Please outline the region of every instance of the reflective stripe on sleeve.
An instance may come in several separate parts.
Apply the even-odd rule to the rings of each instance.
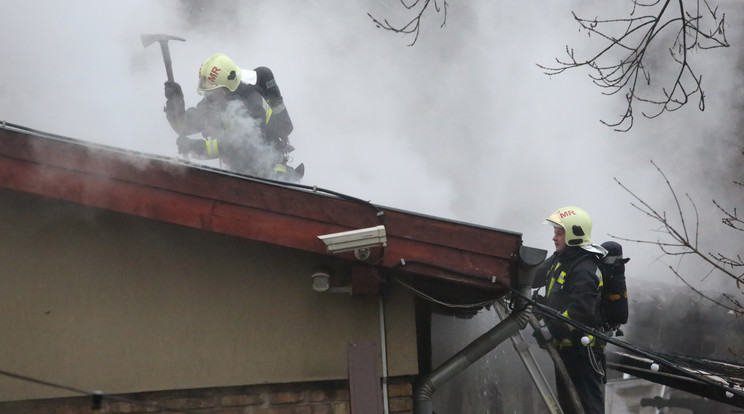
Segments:
[[[206,145],[207,155],[210,157],[218,157],[219,155],[218,140],[215,139],[211,139],[206,141]]]
[[[286,110],[286,106],[282,103],[271,108],[272,112],[278,114]]]
[[[265,104],[266,120],[264,121],[268,124],[272,115],[273,111],[271,107],[266,103]]]

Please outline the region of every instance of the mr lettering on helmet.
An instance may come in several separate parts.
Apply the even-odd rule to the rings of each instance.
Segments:
[[[216,79],[218,74],[220,70],[219,68],[215,66],[216,67],[212,67],[208,80],[214,83],[216,83]]]
[[[576,212],[573,210],[568,210],[559,213],[561,219],[571,215],[576,215]]]

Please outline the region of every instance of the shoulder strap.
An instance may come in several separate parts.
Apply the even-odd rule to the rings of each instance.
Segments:
[[[588,258],[593,260],[597,266],[597,270],[595,275],[599,278],[599,287],[602,287],[603,283],[601,265],[596,255],[590,253],[581,256],[575,260],[566,268],[565,272],[568,276],[571,271],[577,264],[583,261]]]

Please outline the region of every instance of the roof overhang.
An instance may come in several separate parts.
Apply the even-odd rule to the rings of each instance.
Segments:
[[[407,278],[410,282],[457,302],[467,302],[496,299],[503,296],[518,267],[521,234],[427,216],[380,206],[315,187],[262,180],[175,159],[123,150],[32,130],[3,122],[0,126],[0,187],[204,230],[348,260],[372,273],[392,271]],[[318,236],[372,227],[384,224],[387,239],[385,247],[373,247],[369,258],[359,261],[352,252],[330,254]]]

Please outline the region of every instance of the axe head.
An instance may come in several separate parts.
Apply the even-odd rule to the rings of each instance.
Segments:
[[[168,40],[172,40],[185,41],[185,39],[178,37],[170,35],[164,34],[142,34],[141,39],[142,43],[145,48],[155,42],[167,42]]]

